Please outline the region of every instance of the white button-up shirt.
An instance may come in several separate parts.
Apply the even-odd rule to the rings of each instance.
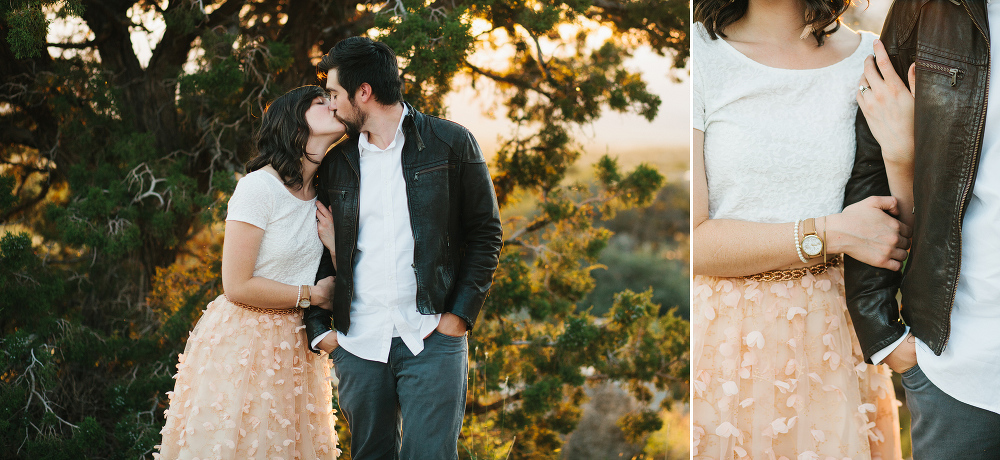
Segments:
[[[413,266],[414,242],[402,165],[401,155],[405,138],[401,126],[409,110],[404,106],[394,140],[383,150],[370,143],[365,133],[359,135],[360,166],[359,217],[357,248],[354,270],[354,293],[350,312],[351,326],[347,334],[337,332],[339,345],[355,356],[371,361],[388,362],[392,337],[400,337],[414,356],[423,351],[423,338],[433,332],[440,320],[440,315],[424,315],[418,312],[416,304],[416,278]],[[313,341],[313,346],[323,339],[324,333]]]

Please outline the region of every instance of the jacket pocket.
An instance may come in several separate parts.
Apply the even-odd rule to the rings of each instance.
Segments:
[[[338,202],[342,202],[346,201],[349,192],[347,189],[339,188],[329,188],[327,192],[331,203]]]
[[[916,63],[917,70],[921,70],[944,76],[948,78],[947,80],[952,87],[956,86],[965,73],[963,69],[953,66],[955,65],[936,62],[921,58],[917,58]]]
[[[454,169],[454,166],[448,163],[442,163],[444,164],[435,165],[419,170],[414,173],[414,181],[419,181],[422,176],[426,178],[428,174],[438,171],[444,171]]]
[[[342,235],[353,237],[355,229],[353,225],[349,226],[347,224],[356,220],[357,204],[357,193],[356,189],[352,189],[336,187],[331,187],[326,190],[329,198],[329,204],[333,217],[335,229],[338,234],[338,241]]]

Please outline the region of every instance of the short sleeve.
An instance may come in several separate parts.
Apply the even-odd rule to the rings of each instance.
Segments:
[[[262,229],[266,229],[274,204],[274,197],[264,180],[263,174],[268,174],[264,172],[259,174],[249,174],[240,179],[228,203],[228,212],[226,220],[238,221],[248,223]]]
[[[700,71],[699,66],[698,53],[692,52],[692,58],[691,62],[692,70],[692,128],[704,132],[705,130],[705,105],[703,97],[704,91],[704,79]],[[703,30],[701,23],[696,23],[693,35],[693,47],[700,47]]]
[[[698,72],[697,63],[693,59],[692,65],[693,69],[692,76],[692,128],[704,132],[705,130],[705,106],[703,98],[703,88],[702,79]]]

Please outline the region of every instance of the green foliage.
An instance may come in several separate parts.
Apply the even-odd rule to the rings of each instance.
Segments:
[[[6,329],[13,327],[22,327],[36,325],[50,312],[51,306],[64,292],[64,282],[48,270],[34,253],[30,236],[26,233],[13,234],[6,231],[0,239],[0,324]]]
[[[33,57],[39,55],[41,50],[38,42],[44,42],[48,27],[48,23],[40,4],[24,5],[20,8],[8,11],[6,19],[11,28],[6,37],[17,57]]]
[[[148,456],[157,442],[176,357],[203,306],[220,292],[221,226],[228,196],[252,151],[251,136],[266,103],[289,89],[314,82],[313,64],[317,49],[327,49],[346,36],[370,33],[390,44],[400,56],[407,100],[426,113],[445,114],[444,98],[459,75],[495,82],[508,119],[517,125],[491,162],[495,185],[503,210],[506,240],[495,282],[471,341],[470,397],[462,453],[475,458],[557,458],[565,435],[576,428],[588,381],[622,381],[635,396],[648,403],[653,388],[679,400],[686,392],[686,323],[662,309],[644,284],[607,300],[587,300],[621,214],[652,204],[665,179],[645,164],[626,171],[611,157],[600,159],[593,184],[568,183],[566,173],[582,154],[571,133],[610,110],[654,118],[662,102],[624,62],[639,45],[686,60],[686,1],[666,0],[521,2],[516,0],[436,2],[405,0],[383,4],[302,1],[102,2],[91,0],[18,0],[0,4],[1,65],[0,114],[0,272],[0,450],[15,458],[135,458]],[[162,36],[147,64],[135,54],[130,29],[151,27],[144,18],[161,21]],[[50,22],[72,14],[84,22],[61,43],[46,44]],[[492,68],[472,63],[474,51],[504,50],[513,58]],[[621,423],[637,440],[656,427],[641,413]],[[529,197],[532,208],[521,217],[509,211],[516,197]],[[587,35],[600,26],[612,31],[610,38],[593,44]],[[567,23],[580,29],[563,37]]]
[[[466,7],[460,4],[447,10],[420,0],[403,0],[390,9],[384,10],[375,16],[375,25],[385,36],[379,37],[396,52],[403,62],[404,98],[415,106],[425,108],[428,113],[441,116],[444,96],[452,90],[451,81],[473,49],[474,39],[470,32],[471,25],[468,19]],[[431,62],[436,65],[421,65]]]
[[[636,414],[628,414],[619,420],[618,424],[626,435],[626,441],[633,443],[639,443],[642,439],[642,435],[651,432],[661,429],[663,423],[659,416],[659,414],[653,411],[644,411]]]
[[[78,16],[83,13],[82,0],[21,0],[19,1],[10,1],[0,7],[0,15],[4,16],[8,28],[7,41],[16,58],[21,59],[39,56],[44,48],[45,39],[51,20],[46,17],[45,8],[54,9],[57,17]]]
[[[12,175],[0,175],[0,213],[5,213],[18,202],[18,198],[15,194],[16,180]]]

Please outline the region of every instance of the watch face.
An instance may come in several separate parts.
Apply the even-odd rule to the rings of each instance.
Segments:
[[[802,251],[811,257],[815,257],[821,253],[823,248],[823,244],[822,240],[818,237],[814,235],[809,235],[804,237],[802,241]]]
[[[303,299],[299,301],[299,306],[303,308],[310,306],[309,300],[307,299]]]

